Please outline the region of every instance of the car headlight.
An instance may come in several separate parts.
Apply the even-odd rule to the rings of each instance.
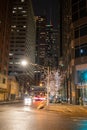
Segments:
[[[27,105],[31,105],[32,103],[32,102],[31,98],[25,98],[24,100],[24,104]]]

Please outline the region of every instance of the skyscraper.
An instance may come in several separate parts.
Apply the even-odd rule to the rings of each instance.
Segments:
[[[1,0],[0,3],[0,100],[6,100],[7,98],[7,79],[8,75],[7,77],[8,73],[8,63],[9,45],[10,29],[10,21],[9,17],[11,17],[10,13],[11,11],[9,7],[11,7],[11,1]]]
[[[52,70],[53,68],[56,69],[58,68],[58,64],[59,52],[59,45],[60,47],[59,43],[60,39],[59,41],[59,33],[58,29],[54,29],[54,26],[51,24],[47,25],[46,26],[46,49],[45,62],[45,66],[49,66]]]
[[[41,65],[45,67],[49,66],[51,68],[49,69],[58,68],[58,64],[59,50],[59,34],[58,29],[54,29],[54,27],[51,23],[47,25],[47,20],[46,16],[37,16],[36,19],[36,63]],[[35,77],[37,80],[35,81],[39,81],[38,79],[41,79],[41,73],[42,72],[38,71],[35,76]]]
[[[17,75],[22,74],[24,74],[22,73],[26,71],[26,75],[27,73],[30,81],[28,82],[31,82],[34,78],[34,68],[31,64],[31,63],[35,63],[35,23],[33,11],[32,6],[31,0],[14,0],[16,1],[12,1],[12,13],[11,26],[11,30],[10,45],[9,62],[9,74],[17,74]],[[22,60],[27,60],[28,64],[26,67],[27,68],[23,68],[20,64]]]
[[[35,60],[36,64],[38,64],[44,66],[45,61],[46,49],[46,41],[45,43],[46,35],[46,31],[45,33],[46,25],[47,21],[46,16],[37,16],[35,17],[36,21],[36,47]],[[39,85],[40,84],[41,76],[41,71],[38,67],[38,72],[36,69],[35,73],[35,77],[36,85]]]
[[[40,64],[40,65],[53,67],[55,67],[53,68],[58,67],[58,59],[59,51],[58,53],[59,49],[59,34],[58,29],[54,29],[54,26],[52,24],[48,24],[47,26],[47,20],[45,16],[37,16],[36,19],[36,35],[37,33],[36,37],[37,41],[36,39],[36,63]]]
[[[75,74],[73,70],[73,73],[75,76],[74,80],[76,92],[76,96],[75,100],[78,105],[78,99],[81,97],[83,100],[83,106],[86,102],[87,94],[87,86],[86,88],[87,82],[87,0],[79,0],[75,1],[73,0],[71,1],[72,7],[72,22],[73,36],[72,43],[74,47],[74,68],[75,72]],[[73,55],[72,56],[73,58]]]
[[[36,16],[36,63],[37,63],[44,66],[46,51],[46,26],[47,20],[45,16]]]

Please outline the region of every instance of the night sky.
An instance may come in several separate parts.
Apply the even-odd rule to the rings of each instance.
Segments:
[[[51,24],[52,23],[54,27],[58,27],[59,23],[59,0],[32,0],[32,2],[35,16],[36,15],[46,15],[47,16],[48,24],[50,23],[51,20]]]

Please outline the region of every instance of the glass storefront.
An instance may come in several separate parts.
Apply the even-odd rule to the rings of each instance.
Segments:
[[[80,105],[80,101],[81,99],[83,103],[81,104],[85,105],[86,104],[87,106],[87,70],[78,70],[77,73],[77,87],[76,85],[77,91],[77,100],[79,101],[77,101]]]

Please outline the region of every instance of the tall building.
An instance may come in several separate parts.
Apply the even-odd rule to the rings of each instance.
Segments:
[[[48,26],[47,24],[47,20],[45,16],[37,16],[36,19],[36,63],[41,64],[39,65],[54,67],[58,67],[58,63],[59,47],[59,34],[58,29],[54,29],[53,25],[49,24]]]
[[[28,76],[26,77],[29,83],[31,84],[31,81],[33,84],[34,78],[34,65],[33,67],[32,63],[35,63],[35,25],[34,14],[33,12],[31,0],[14,0],[16,1],[12,1],[12,13],[11,26],[11,30],[10,45],[9,62],[9,75],[13,75],[15,74],[20,77],[20,75],[22,75],[25,71]],[[27,60],[28,64],[24,69],[20,64],[22,60]],[[23,78],[21,82],[24,80]]]
[[[6,1],[7,0],[1,0],[0,3],[0,100],[6,100],[7,98],[7,86],[8,70],[8,60],[9,54],[8,56],[9,52],[9,45],[10,29],[10,21],[9,17],[11,17],[10,13],[11,11],[9,7],[11,7],[11,2],[10,0]]]
[[[62,5],[62,37],[63,43],[62,41],[63,63],[63,68],[65,72],[64,87],[64,93],[66,93],[67,101],[74,104],[78,104],[79,103],[79,99],[80,97],[82,98],[84,103],[85,103],[85,99],[87,98],[87,90],[86,86],[87,80],[87,0],[76,0],[78,1],[73,0],[69,0],[67,1],[63,0],[63,2],[66,4]]]
[[[36,16],[36,63],[37,63],[44,66],[45,58],[46,53],[45,55],[46,52],[46,26],[47,20],[45,16]]]
[[[57,29],[54,29],[53,25],[49,24],[48,26],[47,23],[47,18],[44,16],[36,16],[36,63],[45,67],[49,66],[51,68],[49,69],[58,68],[58,64],[59,50],[59,33]],[[42,72],[41,71],[37,71],[35,77],[35,78],[38,83],[39,84],[40,84],[39,82],[41,79]]]
[[[49,66],[51,70],[52,69],[54,68],[55,69],[59,68],[58,67],[58,60],[60,52],[59,51],[60,44],[59,43],[60,39],[59,38],[59,31],[58,33],[59,30],[58,29],[54,29],[53,25],[49,24],[51,25],[46,25],[46,49],[45,62],[45,66]]]
[[[74,68],[75,74],[73,71],[73,73],[75,77],[74,80],[75,78],[74,84],[75,82],[76,96],[76,102],[77,104],[80,97],[83,99],[83,104],[87,103],[86,102],[87,94],[87,86],[86,88],[87,84],[87,0],[79,0],[75,1],[73,0],[71,1],[72,7],[72,24],[73,36],[72,43],[74,47]]]

